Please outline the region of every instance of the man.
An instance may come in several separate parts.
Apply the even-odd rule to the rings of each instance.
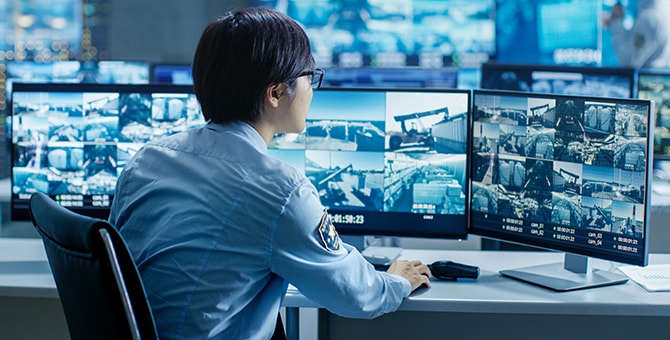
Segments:
[[[193,63],[194,89],[208,124],[202,128],[191,130],[149,143],[128,162],[119,179],[109,221],[119,229],[134,256],[143,280],[161,339],[268,339],[273,334],[281,302],[290,282],[307,297],[336,314],[349,317],[370,318],[396,310],[404,298],[421,285],[429,285],[430,270],[419,261],[395,261],[386,273],[377,271],[355,249],[341,241],[328,213],[320,203],[318,192],[303,173],[267,153],[267,146],[276,133],[296,133],[304,130],[313,89],[320,87],[323,71],[316,69],[307,35],[295,21],[280,13],[266,8],[248,8],[229,13],[207,26],[197,47]]]
[[[623,23],[624,9],[620,2],[614,6],[610,14],[604,18],[604,25],[610,29],[612,36],[612,43],[621,66],[637,68],[670,68],[670,0],[638,0],[638,11],[631,29],[626,29]]]

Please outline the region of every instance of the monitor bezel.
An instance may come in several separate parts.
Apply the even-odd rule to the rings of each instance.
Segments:
[[[646,168],[644,182],[645,186],[644,203],[644,220],[642,252],[639,256],[632,256],[628,254],[618,255],[612,252],[606,251],[602,252],[579,245],[574,246],[552,242],[548,242],[543,239],[486,228],[478,227],[471,210],[469,218],[469,234],[480,236],[506,242],[548,250],[564,252],[568,254],[574,254],[634,265],[645,266],[648,260],[649,228],[651,221],[651,184],[653,165],[653,128],[653,118],[650,111],[647,132],[647,139]],[[633,98],[609,98],[586,96],[578,96],[555,94],[498,90],[475,89],[472,95],[472,111],[469,130],[473,129],[475,116],[474,112],[475,98],[479,95],[492,95],[534,98],[553,98],[557,99],[570,98],[577,98],[585,100],[603,100],[650,105],[652,111],[654,103],[647,100],[641,100]],[[472,188],[474,166],[473,161],[473,151],[470,155],[469,189],[468,197],[471,206],[473,197]],[[470,135],[472,145],[474,134]]]

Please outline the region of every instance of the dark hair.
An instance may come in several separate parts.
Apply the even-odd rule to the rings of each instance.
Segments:
[[[230,12],[208,25],[202,34],[195,53],[192,68],[195,93],[202,109],[205,119],[220,123],[236,121],[245,121],[251,123],[256,121],[263,115],[263,97],[267,87],[276,84],[285,83],[292,89],[299,74],[315,67],[308,37],[302,28],[292,18],[271,9],[259,7],[251,7]]]

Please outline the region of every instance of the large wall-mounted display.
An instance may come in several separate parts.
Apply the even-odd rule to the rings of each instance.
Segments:
[[[298,0],[279,1],[273,0],[251,0],[252,5],[274,8],[289,15],[303,25],[310,38],[317,63],[322,67],[361,67],[366,66],[383,67],[419,66],[425,68],[477,65],[496,55],[495,0]]]

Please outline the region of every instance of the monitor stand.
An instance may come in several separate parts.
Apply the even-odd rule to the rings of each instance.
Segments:
[[[588,257],[569,253],[565,253],[564,263],[555,263],[528,267],[510,270],[500,270],[501,275],[561,292],[582,289],[613,285],[625,283],[629,280],[625,275],[616,273],[609,271],[595,269],[591,271],[588,268]]]
[[[384,269],[400,256],[402,248],[394,245],[369,245],[366,236],[358,235],[355,236],[351,235],[341,235],[342,240],[358,249],[368,262],[372,263],[376,268]]]

